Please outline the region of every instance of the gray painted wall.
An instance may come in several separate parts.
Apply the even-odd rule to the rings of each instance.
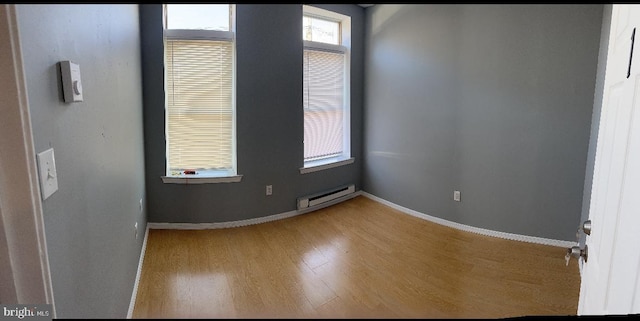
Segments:
[[[377,5],[366,10],[366,57],[363,190],[403,206],[444,219],[486,229],[563,240],[573,240],[581,212],[602,18],[602,5]],[[452,195],[454,189],[462,192],[462,202],[453,202]]]
[[[604,5],[602,23],[601,35],[597,69],[596,84],[594,99],[589,143],[584,184],[584,195],[582,205],[582,209],[579,226],[585,221],[588,220],[590,205],[596,149],[603,95],[606,66],[606,63],[608,54],[609,36],[611,19],[612,5]],[[581,232],[580,243],[584,246],[586,239],[586,235]]]
[[[58,318],[124,318],[127,314],[146,224],[146,213],[139,210],[139,199],[145,197],[139,24],[137,5],[17,5],[18,19],[36,153],[54,147],[59,190],[43,202],[44,216],[54,296]],[[84,102],[68,104],[62,102],[57,62],[70,59],[80,65],[84,96]],[[134,222],[139,226],[139,238],[135,239]]]
[[[297,197],[318,192],[341,185],[353,183],[360,189],[362,153],[362,124],[364,9],[355,5],[334,5],[321,7],[351,16],[352,28],[351,97],[351,136],[353,164],[308,174],[300,174],[299,169],[303,165],[302,62],[302,5],[237,5],[237,103],[237,153],[238,173],[243,175],[242,182],[192,185],[163,184],[160,177],[165,174],[164,100],[163,85],[162,11],[160,5],[141,5],[140,9],[143,73],[144,120],[146,183],[149,200],[148,221],[153,222],[227,222],[267,216],[295,210]],[[273,195],[265,196],[265,185],[273,185]]]
[[[363,190],[405,207],[449,219],[453,209],[451,199],[453,187],[453,158],[455,138],[455,106],[457,62],[455,58],[457,51],[455,37],[460,8],[452,6],[391,5],[378,5],[367,9],[365,81],[364,161]]]

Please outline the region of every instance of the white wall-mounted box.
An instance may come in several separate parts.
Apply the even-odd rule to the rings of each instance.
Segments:
[[[60,61],[60,67],[62,82],[64,102],[78,102],[83,101],[82,86],[80,74],[80,68],[78,64],[73,63],[69,61]]]

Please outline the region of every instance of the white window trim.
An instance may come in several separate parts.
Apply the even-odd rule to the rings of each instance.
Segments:
[[[316,50],[323,51],[331,52],[342,53],[346,54],[348,52],[348,48],[346,46],[340,45],[331,44],[319,42],[304,40],[303,41],[304,45],[304,49]]]
[[[235,35],[236,31],[236,11],[235,4],[229,4],[231,9],[230,16],[230,31],[210,30],[176,29],[163,29],[163,36],[165,39],[200,40],[206,40],[229,41],[233,43],[233,61],[232,114],[233,120],[232,125],[232,168],[227,171],[220,171],[210,170],[199,173],[194,176],[182,174],[178,176],[168,176],[171,171],[167,160],[165,163],[165,175],[161,177],[163,183],[180,184],[197,184],[220,183],[227,183],[240,182],[243,176],[237,173],[237,134],[236,93],[237,60]],[[168,145],[165,143],[165,155],[169,154]],[[168,136],[167,129],[165,126],[165,136]]]
[[[232,41],[235,39],[233,31],[204,30],[178,29],[164,29],[164,36],[166,39],[177,40],[209,40]]]
[[[344,79],[345,83],[344,102],[344,108],[346,112],[343,120],[344,124],[343,132],[348,134],[343,136],[343,154],[326,159],[310,161],[303,161],[303,167],[299,169],[301,174],[309,173],[337,167],[353,163],[355,159],[351,155],[351,132],[350,119],[351,110],[350,106],[351,98],[351,83],[350,79],[351,69],[351,17],[331,11],[308,5],[303,5],[303,15],[332,20],[340,23],[341,40],[341,44],[339,45],[303,40],[304,49],[343,53],[345,56],[345,70]]]
[[[305,174],[319,171],[331,168],[337,167],[354,163],[355,158],[351,157],[346,159],[343,157],[335,157],[331,158],[305,162],[306,167],[299,168],[301,174]]]
[[[198,184],[221,183],[229,183],[240,182],[242,178],[242,175],[232,175],[234,176],[211,177],[183,177],[161,176],[163,183],[178,184]]]

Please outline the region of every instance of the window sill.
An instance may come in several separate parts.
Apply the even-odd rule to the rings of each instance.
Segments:
[[[337,167],[354,163],[355,158],[352,157],[347,159],[335,161],[328,163],[309,162],[306,167],[300,168],[300,173],[303,174],[319,171],[331,168]]]
[[[229,183],[240,182],[242,178],[242,175],[233,175],[235,176],[213,177],[181,177],[161,176],[163,183],[167,184],[201,184],[224,183]]]

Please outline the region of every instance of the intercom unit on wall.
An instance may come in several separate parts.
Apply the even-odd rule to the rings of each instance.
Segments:
[[[62,81],[63,93],[64,101],[68,103],[73,102],[78,102],[83,101],[82,86],[80,74],[80,68],[78,64],[73,63],[69,61],[60,61],[60,68]]]

